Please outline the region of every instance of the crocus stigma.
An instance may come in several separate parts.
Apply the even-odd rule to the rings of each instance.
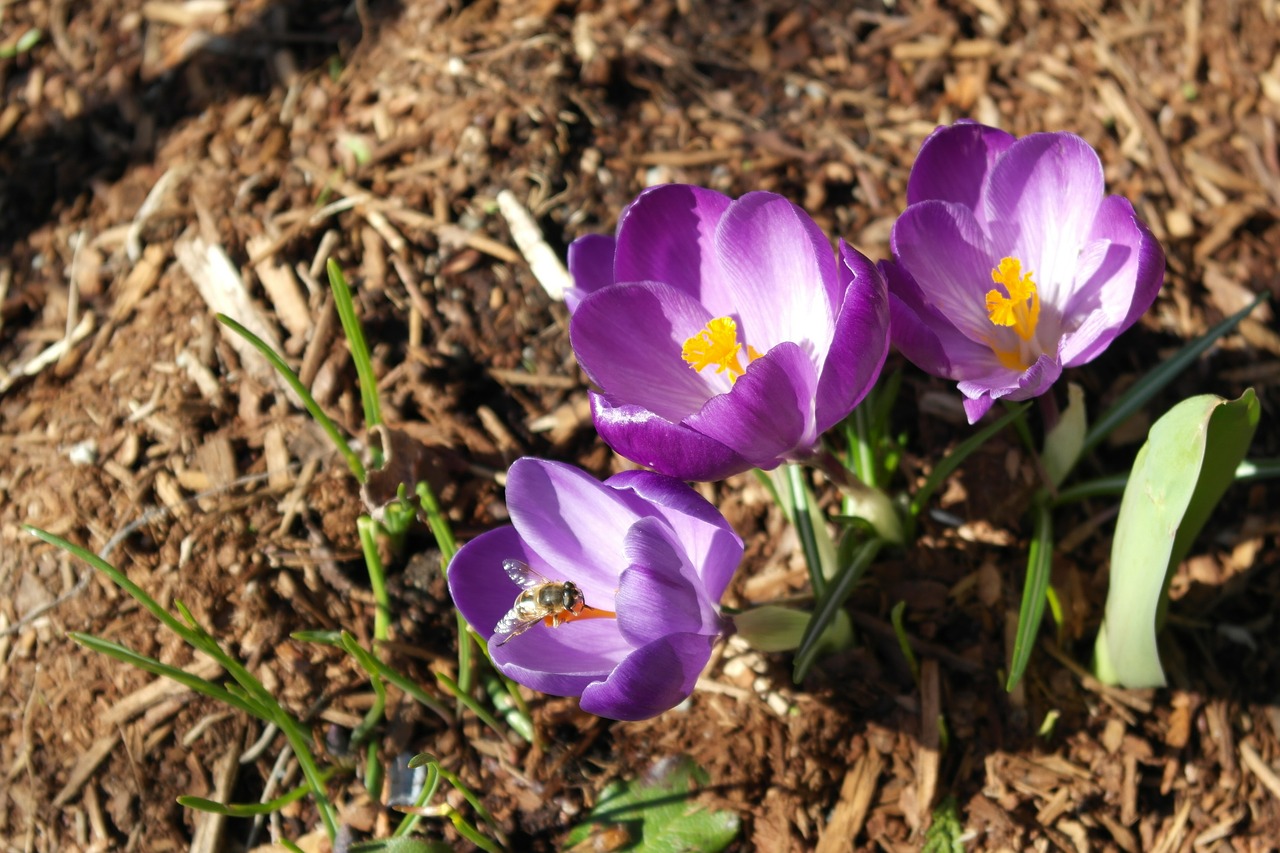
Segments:
[[[600,390],[590,395],[596,428],[610,447],[635,462],[684,480],[716,480],[754,467],[770,469],[784,461],[809,459],[821,434],[847,416],[875,383],[887,353],[889,312],[885,281],[873,263],[842,241],[834,254],[826,237],[808,215],[781,195],[755,191],[735,200],[709,189],[672,183],[641,192],[621,216],[615,237],[592,235],[575,240],[568,253],[574,287],[565,295],[571,316],[570,339],[581,366]]]
[[[619,720],[648,719],[687,699],[716,642],[729,626],[717,605],[743,554],[743,543],[718,511],[683,482],[651,471],[626,471],[601,482],[570,465],[525,457],[512,464],[507,481],[507,504],[512,524],[485,533],[461,548],[450,565],[447,578],[453,601],[471,626],[490,641],[489,652],[496,667],[515,681],[545,693],[579,697],[584,711]]]
[[[1165,254],[1126,198],[1104,195],[1103,170],[1098,154],[1080,137],[1066,132],[1038,133],[1018,139],[1003,131],[967,121],[938,129],[925,140],[909,177],[906,208],[892,230],[893,261],[880,263],[889,287],[894,345],[910,360],[928,373],[957,381],[970,423],[977,421],[997,399],[1024,400],[1045,393],[1066,368],[1093,360],[1152,304],[1163,281]]]

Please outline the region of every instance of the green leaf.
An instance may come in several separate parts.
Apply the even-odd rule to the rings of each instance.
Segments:
[[[780,605],[762,605],[735,615],[733,619],[737,635],[741,637],[754,649],[764,652],[784,652],[796,650],[802,642],[812,618],[812,613]],[[816,652],[820,655],[846,648],[852,645],[853,639],[852,623],[845,610],[837,610],[833,621],[828,625],[818,640]]]
[[[1006,690],[1012,691],[1021,679],[1025,671],[1044,613],[1051,574],[1054,539],[1051,513],[1047,501],[1041,500],[1034,507],[1035,525],[1028,557],[1027,569]]]
[[[695,802],[696,787],[708,783],[705,774],[688,756],[661,761],[655,777],[646,781],[614,782],[607,786],[587,820],[572,830],[563,846],[567,848],[584,842],[600,828],[621,826],[628,833],[629,843],[618,849],[640,853],[714,853],[728,847],[739,831],[739,818],[735,812],[710,810]]]
[[[1236,401],[1227,401],[1215,395],[1194,396],[1176,405],[1152,426],[1147,441],[1138,453],[1122,499],[1111,556],[1111,576],[1103,622],[1095,647],[1095,671],[1102,682],[1133,688],[1164,686],[1165,676],[1159,659],[1156,637],[1167,601],[1168,581],[1230,483],[1252,439],[1260,417],[1260,404],[1251,388]]]
[[[235,695],[223,686],[141,654],[125,646],[87,634],[76,632],[68,632],[67,636],[75,642],[87,648],[153,674],[168,678],[208,697],[235,707],[265,721],[272,721],[270,713],[248,698]]]
[[[1047,433],[1041,460],[1050,481],[1055,488],[1060,486],[1079,458],[1087,429],[1087,418],[1083,388],[1074,382],[1068,384],[1068,404],[1054,426]]]
[[[14,44],[0,47],[0,59],[8,59],[28,52],[39,42],[43,34],[41,30],[33,27],[26,30],[17,40]]]

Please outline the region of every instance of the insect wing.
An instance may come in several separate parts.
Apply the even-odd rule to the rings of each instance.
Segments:
[[[504,559],[503,568],[510,578],[523,589],[528,589],[541,584],[549,583],[549,580],[523,561],[512,559]]]
[[[497,624],[494,629],[495,635],[501,635],[512,634],[523,625],[527,624],[528,620],[522,619],[518,608],[514,607],[507,612]]]
[[[527,620],[522,618],[518,609],[513,607],[496,625],[494,631],[494,636],[504,636],[498,644],[500,646],[537,624],[539,620]]]

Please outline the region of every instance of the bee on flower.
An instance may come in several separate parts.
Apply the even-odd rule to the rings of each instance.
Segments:
[[[717,605],[743,554],[743,542],[714,507],[681,481],[650,471],[627,471],[601,482],[571,465],[526,457],[515,462],[507,475],[507,506],[513,524],[484,533],[461,548],[449,566],[447,580],[455,604],[471,626],[490,641],[489,652],[496,667],[511,679],[544,693],[579,697],[582,710],[618,720],[646,719],[674,707],[689,696],[717,641],[730,627]]]

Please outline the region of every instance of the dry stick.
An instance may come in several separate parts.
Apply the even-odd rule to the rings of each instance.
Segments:
[[[1240,755],[1243,763],[1276,798],[1280,800],[1280,776],[1264,761],[1249,742],[1242,742],[1239,746]]]
[[[842,784],[838,801],[832,813],[831,819],[820,835],[816,849],[817,853],[845,853],[854,849],[854,841],[864,826],[883,766],[881,754],[868,744],[866,750],[847,773]]]
[[[940,729],[941,707],[941,693],[940,674],[937,661],[931,658],[923,658],[920,668],[920,716],[921,732],[917,750],[916,772],[917,778],[917,830],[922,829],[927,821],[937,789],[940,761],[941,735]]]
[[[54,343],[28,361],[10,369],[7,374],[0,375],[0,396],[4,393],[22,378],[35,376],[46,368],[56,363],[74,346],[78,344],[92,332],[96,325],[95,314],[85,313],[69,336],[65,337]]]

